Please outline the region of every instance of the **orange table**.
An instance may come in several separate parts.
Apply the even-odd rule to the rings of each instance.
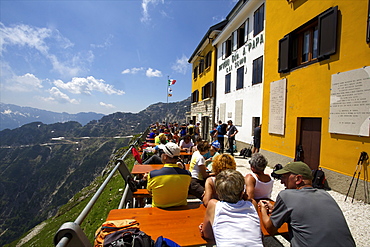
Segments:
[[[170,239],[174,241],[181,246],[197,246],[211,244],[215,244],[212,242],[209,243],[200,236],[199,225],[203,220],[206,208],[201,204],[189,204],[189,205],[169,209],[151,208],[141,208],[119,209],[111,210],[106,221],[112,220],[125,219],[136,219],[140,224],[140,229],[149,235],[155,240],[160,236]]]
[[[199,224],[202,223],[206,210],[203,204],[190,204],[186,206],[165,209],[155,208],[141,208],[119,209],[111,210],[106,220],[133,219],[137,220],[140,224],[140,229],[148,234],[154,239],[156,239],[160,236],[171,239],[181,246],[197,246],[201,245],[214,244],[214,242],[208,240],[208,242],[200,236],[199,228]],[[287,223],[284,223],[281,228],[278,229],[278,233],[283,235],[288,233],[288,227]],[[264,236],[270,236],[267,232],[262,223],[261,224],[261,231]]]
[[[289,224],[285,223],[278,229],[278,235],[282,235],[286,238],[289,231],[288,230],[288,225]],[[262,219],[261,214],[261,212],[259,206],[257,212],[258,214],[260,219],[260,223],[262,234],[265,236],[271,236],[267,231],[264,226],[261,219]],[[273,206],[275,203],[274,201],[270,201],[270,202]]]
[[[157,170],[162,168],[163,166],[163,164],[135,164],[131,172],[131,174],[135,175],[148,173],[153,170]]]
[[[131,172],[131,174],[135,175],[148,173],[153,170],[157,170],[162,168],[165,165],[161,164],[135,164]],[[185,164],[187,171],[189,168],[189,164]]]

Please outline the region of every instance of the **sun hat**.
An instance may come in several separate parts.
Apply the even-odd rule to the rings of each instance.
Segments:
[[[294,174],[301,175],[305,178],[310,179],[312,179],[312,172],[308,165],[300,161],[296,162],[291,162],[289,163],[281,169],[274,172],[277,174],[283,174],[288,173],[290,172]]]
[[[220,143],[217,141],[213,141],[215,142],[212,142],[211,146],[212,146],[217,149],[220,149]]]
[[[162,149],[165,154],[172,158],[176,156],[179,156],[180,154],[180,147],[176,144],[172,142],[168,142],[167,144],[159,147],[161,149]]]

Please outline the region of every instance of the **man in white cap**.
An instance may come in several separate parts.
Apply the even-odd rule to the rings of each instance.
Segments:
[[[181,168],[176,164],[179,159],[180,149],[178,145],[174,143],[170,142],[160,147],[160,154],[164,167],[158,170],[154,170],[149,173],[148,178],[147,189],[152,195],[152,206],[164,208],[176,206],[186,205],[187,201],[188,191],[191,179],[191,175],[189,171]]]
[[[356,246],[343,214],[341,210],[335,201],[325,190],[312,188],[312,173],[308,165],[302,162],[291,162],[281,169],[274,172],[277,174],[282,174],[281,181],[287,189],[280,192],[277,197],[274,207],[267,201],[261,200],[258,205],[261,209],[261,220],[268,232],[273,236],[285,221],[289,224],[289,231],[291,246],[340,246],[347,247]],[[268,216],[268,212],[272,210],[271,217]]]

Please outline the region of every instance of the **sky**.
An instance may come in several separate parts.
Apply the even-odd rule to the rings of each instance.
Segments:
[[[83,112],[94,112],[106,114],[117,112],[138,112],[155,103],[162,102],[175,102],[183,100],[191,95],[191,84],[192,68],[188,60],[210,27],[225,19],[237,1],[231,0],[147,0],[77,1],[67,0],[33,1],[0,0],[0,102],[58,112],[76,113]],[[168,79],[173,79],[177,82],[168,89]],[[167,97],[169,89],[173,97]]]

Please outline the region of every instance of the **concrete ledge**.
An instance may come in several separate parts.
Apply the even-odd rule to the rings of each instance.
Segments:
[[[268,162],[268,166],[272,168],[278,163],[283,165],[284,166],[288,163],[294,161],[294,159],[286,156],[275,153],[261,149],[260,152],[261,153],[267,158]]]
[[[346,195],[350,186],[352,178],[352,177],[345,175],[326,169],[321,169],[325,172],[325,176],[327,180],[328,185],[331,189],[340,193]],[[357,189],[356,187],[357,177],[358,173],[357,172],[355,177],[354,177],[352,185],[350,190],[348,196],[347,200],[351,201],[354,193],[355,188],[356,188],[355,199],[363,201],[366,203],[370,203],[369,193],[370,183],[360,179],[358,180]],[[366,196],[368,198],[365,198],[365,194]]]

